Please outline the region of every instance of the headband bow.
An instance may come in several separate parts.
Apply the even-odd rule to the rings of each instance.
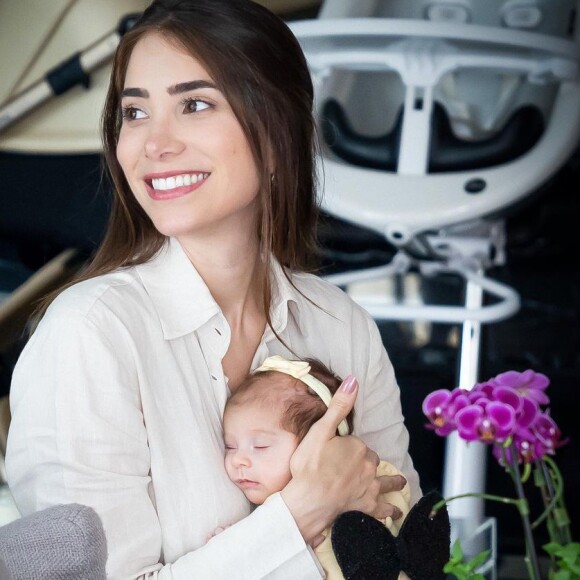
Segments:
[[[303,382],[315,392],[320,397],[327,407],[328,407],[332,398],[332,394],[326,385],[310,374],[311,367],[306,361],[296,361],[288,360],[279,355],[275,355],[265,359],[261,366],[257,368],[255,372],[275,371],[286,374]],[[343,419],[338,427],[339,435],[344,436],[349,434],[349,430],[347,422]]]

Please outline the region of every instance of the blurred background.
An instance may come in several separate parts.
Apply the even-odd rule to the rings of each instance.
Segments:
[[[109,204],[109,183],[102,173],[98,124],[109,69],[105,62],[88,75],[75,71],[84,82],[22,114],[21,118],[3,129],[0,113],[0,392],[0,450],[3,454],[9,417],[7,401],[12,370],[25,341],[26,321],[38,298],[72,276],[89,257],[102,236]],[[522,302],[518,311],[503,320],[482,325],[478,377],[483,380],[509,369],[522,370],[530,368],[548,375],[552,414],[569,442],[555,457],[564,475],[566,496],[576,540],[580,535],[580,421],[576,415],[580,406],[580,266],[576,235],[580,230],[580,148],[577,140],[538,184],[509,207],[501,207],[493,218],[501,221],[500,257],[494,256],[486,262],[486,275],[516,290]],[[84,0],[0,0],[1,111],[63,60],[106,39],[100,51],[105,55],[128,23],[122,17],[139,12],[148,4],[141,0],[102,0],[97,4]],[[411,438],[411,453],[425,489],[442,489],[445,441],[424,428],[421,402],[431,390],[457,387],[462,324],[422,321],[379,320],[378,325],[399,380],[404,413]],[[325,204],[320,229],[322,275],[329,275],[389,263],[402,247],[416,259],[433,259],[380,233],[335,213]],[[384,14],[376,9],[382,2],[367,0],[354,3],[335,1],[259,0],[291,23],[355,12],[354,16],[388,16],[391,9],[406,18],[434,19],[433,14],[444,14],[452,24],[472,24],[466,14],[481,1],[415,2],[416,12],[396,0],[383,0]],[[464,304],[466,287],[459,275],[424,276],[415,268],[393,275],[388,286],[381,287],[395,304]],[[352,135],[376,138],[397,126],[395,113],[378,128],[363,118],[369,111],[381,114],[381,97],[360,82],[351,99],[342,98]],[[529,32],[549,20],[548,1],[503,2],[493,1],[502,17],[485,25],[503,30],[512,27]],[[519,518],[506,507],[486,504],[486,514],[497,517],[501,558],[522,555],[524,548]],[[578,38],[575,2],[553,2],[554,7],[567,10],[561,28],[546,32],[569,42]],[[491,457],[486,466],[486,492],[512,496],[511,482]],[[341,156],[327,139],[323,146],[332,160]],[[53,76],[54,84],[64,87],[71,72]],[[504,5],[518,9],[519,20],[509,20]],[[512,570],[499,577],[525,577]],[[352,100],[359,104],[358,111],[348,108]],[[361,164],[347,156],[345,163]],[[456,122],[455,135],[463,136]],[[343,85],[340,75],[333,83]]]

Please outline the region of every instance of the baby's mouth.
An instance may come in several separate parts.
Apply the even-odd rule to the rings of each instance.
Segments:
[[[258,485],[259,485],[259,483],[255,481],[241,478],[236,480],[236,484],[241,487],[254,487]]]

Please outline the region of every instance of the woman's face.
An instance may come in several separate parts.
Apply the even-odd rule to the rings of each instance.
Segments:
[[[162,234],[180,238],[213,237],[220,232],[228,236],[239,233],[243,236],[256,235],[257,195],[260,183],[258,171],[248,143],[236,116],[224,96],[215,86],[210,76],[198,60],[164,40],[160,35],[148,34],[136,44],[128,65],[122,98],[123,119],[117,147],[117,159],[138,202]]]

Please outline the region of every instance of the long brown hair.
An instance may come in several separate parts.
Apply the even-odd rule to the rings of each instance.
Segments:
[[[304,271],[311,267],[316,245],[317,198],[316,190],[314,122],[312,114],[313,88],[306,62],[299,44],[285,23],[265,8],[250,0],[154,0],[133,28],[122,37],[115,56],[102,121],[104,156],[113,184],[113,203],[105,236],[93,259],[86,268],[71,284],[125,267],[149,261],[161,248],[165,240],[136,201],[115,155],[121,123],[120,98],[130,57],[135,46],[146,34],[159,34],[200,61],[230,104],[248,141],[261,177],[258,232],[262,258],[267,262],[272,253],[285,268]],[[269,275],[264,278],[264,298],[268,323],[271,298]],[[40,313],[44,311],[57,292],[41,304]]]

